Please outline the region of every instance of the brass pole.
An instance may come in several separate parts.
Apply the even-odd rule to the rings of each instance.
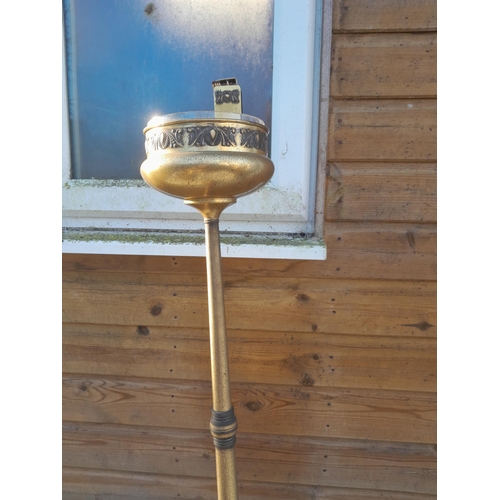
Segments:
[[[209,317],[211,362],[213,405],[210,426],[215,448],[218,500],[238,500],[234,446],[236,438],[237,423],[233,407],[231,403],[228,354],[225,318],[224,295],[223,288],[218,218],[205,218],[206,255]]]

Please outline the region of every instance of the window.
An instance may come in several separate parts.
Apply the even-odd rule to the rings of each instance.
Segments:
[[[150,118],[156,114],[212,108],[211,80],[235,76],[242,88],[244,112],[262,118],[271,129],[271,157],[275,165],[275,173],[268,185],[225,210],[221,217],[223,254],[237,256],[260,256],[298,258],[325,258],[324,244],[314,236],[322,222],[314,219],[322,202],[315,207],[317,180],[322,19],[323,2],[312,0],[290,2],[285,0],[219,1],[215,10],[208,8],[215,3],[204,0],[132,0],[128,1],[66,0],[65,5],[65,43],[63,97],[67,112],[67,136],[63,164],[63,199],[64,251],[87,253],[125,253],[203,255],[203,226],[199,213],[176,199],[161,194],[150,188],[140,179],[139,166],[145,157],[142,130]],[[210,21],[199,18],[204,11]],[[229,59],[240,59],[239,66]],[[260,248],[270,244],[265,252]]]

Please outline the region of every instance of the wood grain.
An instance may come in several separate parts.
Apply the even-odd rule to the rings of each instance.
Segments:
[[[332,45],[331,66],[333,71],[330,89],[330,95],[336,98],[359,97],[421,97],[436,96],[437,66],[436,33],[424,33],[402,34],[334,35]]]
[[[399,224],[380,224],[352,222],[326,223],[326,239],[328,247],[328,259],[326,265],[318,266],[318,278],[322,272],[324,277],[335,277],[345,279],[354,279],[362,277],[374,279],[421,280],[436,280],[437,264],[437,231],[435,225]],[[354,216],[355,208],[351,204],[350,213]],[[345,204],[344,200],[339,204]]]
[[[306,386],[286,386],[233,383],[230,389],[240,432],[322,437],[327,430],[329,437],[427,443],[436,443],[436,398],[428,393],[334,388]],[[212,405],[211,384],[207,381],[185,381],[107,377],[77,376],[65,375],[63,379],[63,419],[67,421],[152,426],[207,430],[209,419],[209,410]]]
[[[315,261],[271,259],[246,259],[224,258],[222,262],[223,276],[230,280],[232,276],[299,277],[362,279],[427,280],[436,280],[436,229],[435,225],[372,223],[358,223],[337,221],[325,224],[325,242],[327,246],[327,261]],[[169,274],[206,274],[205,258],[188,257],[125,256],[63,254],[63,271],[88,271],[160,273],[164,275],[166,281]],[[359,199],[361,189],[355,188],[355,180],[346,173],[346,177],[332,182],[347,182],[350,192],[346,200]],[[394,209],[394,195],[392,200],[386,197],[385,207]],[[356,207],[351,205],[348,209],[348,213],[355,213]],[[365,203],[366,212],[374,204]],[[333,188],[329,186],[329,195],[331,198]],[[377,192],[388,192],[380,187]],[[420,164],[414,171],[420,172]],[[415,174],[418,180],[422,176]],[[377,196],[377,204],[381,202]]]
[[[436,462],[435,446],[425,444],[407,444],[324,438],[309,438],[293,436],[268,436],[239,432],[235,449],[239,480],[337,487],[411,492],[430,494],[435,493]],[[209,431],[202,431],[118,426],[110,424],[92,425],[65,423],[63,427],[63,466],[75,467],[210,478],[215,478],[215,464],[212,440]]]
[[[306,334],[280,332],[238,331],[228,330],[231,377],[232,382],[276,384],[288,386],[307,386],[431,392],[436,391],[436,340],[428,338],[402,338],[320,334],[311,332]],[[67,324],[63,329],[63,371],[69,373],[160,378],[171,380],[210,380],[209,349],[208,331],[191,329],[167,329],[163,327],[147,327],[147,335],[136,327]]]
[[[357,32],[384,31],[434,31],[437,27],[437,0],[333,0],[333,29],[340,32],[351,31]]]
[[[413,161],[418,160],[435,161],[437,156],[436,137],[436,120],[437,112],[435,99],[398,99],[393,100],[383,99],[378,100],[369,99],[365,100],[334,100],[332,104],[329,124],[328,161],[332,162],[344,160],[359,161]]]
[[[204,500],[217,500],[216,487],[214,479],[163,475],[104,470],[63,467],[63,500],[85,500],[103,498],[110,500],[136,500],[140,498],[146,500]],[[374,491],[359,489],[318,486],[311,487],[289,483],[268,483],[239,480],[238,485],[239,500],[261,500],[265,499],[286,500],[431,500],[436,496],[416,493],[385,491]]]
[[[352,163],[330,163],[327,185],[325,218],[329,220],[394,221],[402,220],[420,222],[435,222],[437,217],[437,181],[435,164],[408,164]],[[409,238],[408,242],[411,248],[415,243]]]
[[[431,282],[410,282],[271,278],[243,276],[225,280],[225,292],[227,325],[229,329],[259,330],[287,332],[312,332],[391,336],[419,336],[434,337],[436,333],[436,284]],[[193,328],[205,328],[208,324],[206,278],[199,275],[170,275],[168,280],[158,274],[129,273],[125,275],[110,273],[102,274],[97,272],[75,273],[65,272],[63,288],[63,320],[72,323],[88,323],[112,325],[159,326]]]

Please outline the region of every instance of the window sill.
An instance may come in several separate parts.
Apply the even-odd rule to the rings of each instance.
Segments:
[[[129,231],[96,231],[67,229],[63,231],[63,253],[131,255],[196,256],[205,256],[205,242],[203,233],[172,233]],[[296,237],[275,235],[226,234],[221,233],[221,257],[315,260],[326,260],[326,246],[324,241],[311,237]]]

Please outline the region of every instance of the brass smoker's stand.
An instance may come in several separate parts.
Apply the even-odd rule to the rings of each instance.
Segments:
[[[238,500],[234,447],[236,439],[237,422],[231,402],[228,353],[226,331],[219,231],[219,217],[224,209],[235,202],[238,197],[248,194],[262,187],[272,176],[275,167],[268,157],[267,144],[268,130],[262,121],[252,116],[241,114],[241,90],[234,78],[213,82],[215,112],[203,111],[171,114],[153,118],[144,130],[147,158],[141,167],[141,175],[148,184],[166,194],[184,199],[184,203],[197,209],[204,216],[205,228],[211,363],[213,404],[210,426],[215,448],[218,500]]]

